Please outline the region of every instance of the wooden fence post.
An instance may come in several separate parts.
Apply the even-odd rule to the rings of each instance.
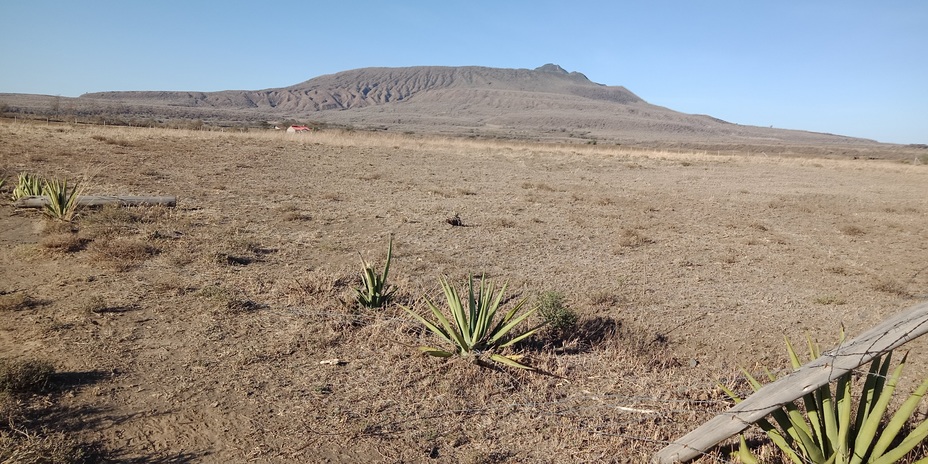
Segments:
[[[177,196],[140,196],[118,195],[113,196],[97,195],[80,195],[77,199],[77,206],[103,206],[109,204],[119,204],[125,206],[156,205],[161,205],[175,208],[177,200]],[[14,203],[14,206],[20,208],[43,208],[49,201],[48,196],[29,196],[21,198]]]
[[[928,302],[922,302],[886,320],[855,338],[832,350],[825,353],[819,358],[802,366],[794,372],[765,386],[743,401],[662,449],[652,457],[652,463],[667,464],[692,460],[720,442],[740,432],[785,404],[793,401],[858,367],[928,332]]]

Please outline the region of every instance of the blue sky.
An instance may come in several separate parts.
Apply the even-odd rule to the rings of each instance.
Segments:
[[[197,1],[87,1],[0,0],[0,92],[77,96],[87,92],[115,90],[254,90],[292,85],[320,75],[369,66],[468,65],[529,69],[553,62],[605,85],[623,85],[649,102],[683,112],[707,114],[735,123],[836,133],[897,143],[928,143],[928,1],[900,1],[648,1],[392,1],[213,2]]]

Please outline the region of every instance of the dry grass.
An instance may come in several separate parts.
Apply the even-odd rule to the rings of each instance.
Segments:
[[[42,305],[41,301],[35,299],[24,293],[16,292],[17,293],[0,294],[0,312],[9,311],[17,311],[31,309],[36,307]]]
[[[6,394],[39,393],[47,388],[54,368],[50,363],[42,361],[22,360],[14,360],[0,357],[0,394]]]
[[[843,323],[851,336],[914,302],[911,294],[927,285],[923,190],[928,172],[923,167],[861,160],[815,160],[647,150],[604,145],[562,145],[326,131],[298,138],[276,133],[218,133],[177,130],[70,127],[50,138],[53,127],[0,123],[1,172],[71,170],[62,177],[91,171],[99,193],[177,194],[178,208],[108,208],[85,212],[72,230],[35,233],[42,218],[0,207],[4,263],[0,349],[29,350],[75,369],[99,369],[120,375],[74,393],[69,400],[84,425],[75,432],[83,442],[100,441],[129,460],[152,461],[510,462],[641,462],[666,443],[728,406],[714,379],[737,380],[737,367],[780,358],[782,336],[834,332]],[[359,255],[377,256],[390,233],[396,237],[391,281],[398,285],[397,303],[423,310],[422,296],[441,297],[435,278],[442,273],[457,281],[476,273],[507,282],[516,298],[558,287],[578,317],[576,330],[556,343],[540,337],[515,347],[550,376],[481,368],[463,360],[448,361],[420,356],[414,347],[437,342],[395,306],[364,312],[352,304]],[[867,226],[863,241],[839,229],[848,223],[883,224],[890,213],[893,227]],[[910,373],[928,373],[928,364],[912,356]],[[88,240],[84,248],[70,248],[65,237]],[[25,253],[39,246],[68,253]],[[466,228],[448,225],[456,210]]]

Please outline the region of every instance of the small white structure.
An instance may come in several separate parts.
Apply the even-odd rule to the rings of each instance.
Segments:
[[[309,132],[310,128],[306,126],[291,125],[287,130],[288,133],[296,133]]]

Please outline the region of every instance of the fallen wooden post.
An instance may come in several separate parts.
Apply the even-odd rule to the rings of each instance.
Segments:
[[[177,200],[176,196],[138,196],[116,195],[112,196],[102,195],[82,195],[77,198],[77,206],[96,207],[111,204],[119,204],[124,206],[161,205],[175,208]],[[24,208],[41,208],[48,204],[49,200],[47,196],[29,196],[18,199],[14,204],[15,207]]]
[[[922,302],[888,319],[857,337],[826,353],[787,376],[765,386],[743,401],[662,449],[651,458],[653,463],[665,464],[690,461],[722,441],[742,431],[780,407],[799,398],[840,377],[846,373],[928,332],[928,302]]]

